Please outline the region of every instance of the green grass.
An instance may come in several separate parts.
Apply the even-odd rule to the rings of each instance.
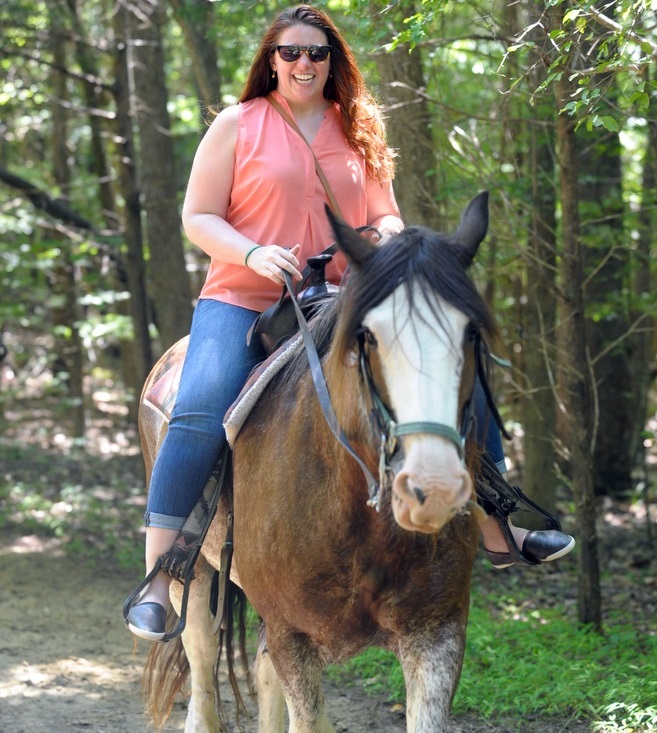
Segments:
[[[475,593],[469,621],[466,654],[461,681],[454,701],[453,714],[473,714],[483,718],[500,717],[524,718],[531,715],[546,717],[573,718],[590,721],[592,730],[601,733],[646,733],[657,730],[657,634],[649,635],[622,624],[608,625],[602,637],[586,629],[578,629],[573,621],[566,619],[564,609],[534,612],[518,619],[517,609],[501,597],[482,596]],[[403,676],[394,655],[381,650],[371,649],[350,662],[331,668],[331,674],[340,679],[358,677],[369,689],[388,692],[391,700],[403,701],[405,694]]]

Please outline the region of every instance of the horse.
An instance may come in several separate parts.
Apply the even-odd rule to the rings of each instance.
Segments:
[[[332,733],[321,690],[321,671],[326,665],[347,660],[373,645],[394,652],[405,677],[408,733],[444,732],[463,663],[472,566],[477,551],[481,516],[473,490],[475,450],[472,439],[465,442],[472,416],[470,401],[478,368],[487,368],[496,324],[467,271],[488,229],[488,195],[484,191],[470,202],[454,235],[446,236],[421,226],[411,226],[376,246],[328,212],[338,245],[350,265],[341,291],[311,320],[310,327],[341,439],[337,440],[320,405],[307,350],[301,347],[264,390],[233,443],[233,500],[222,497],[202,548],[190,589],[186,628],[180,641],[154,645],[144,677],[150,710],[160,724],[171,709],[173,698],[191,669],[191,689],[185,731],[199,733],[220,730],[214,665],[219,652],[209,607],[212,571],[219,566],[229,516],[234,521],[234,554],[230,575],[232,588],[239,588],[262,621],[255,667],[259,733],[282,733],[286,706],[290,731],[297,733]],[[166,428],[145,409],[139,420],[148,475]],[[146,387],[158,380],[171,354],[153,370]],[[180,603],[180,583],[171,583],[174,606]]]

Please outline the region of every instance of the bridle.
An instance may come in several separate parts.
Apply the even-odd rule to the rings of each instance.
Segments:
[[[317,349],[308,325],[294,294],[294,288],[290,274],[284,271],[284,278],[293,303],[303,341],[308,357],[311,374],[321,408],[328,425],[338,441],[357,463],[365,478],[369,494],[368,505],[379,511],[381,489],[389,485],[393,474],[391,463],[399,451],[399,437],[412,434],[429,434],[438,435],[452,442],[456,447],[459,457],[463,461],[465,444],[474,423],[475,406],[473,396],[475,379],[462,409],[460,432],[447,424],[424,421],[397,423],[391,410],[380,396],[373,377],[369,356],[369,350],[376,347],[376,339],[370,330],[362,326],[357,330],[358,358],[361,377],[369,403],[372,424],[379,435],[378,479],[374,477],[366,464],[351,445],[340,426],[330,398]],[[503,434],[507,435],[492,397],[485,372],[480,331],[472,323],[468,331],[473,338],[475,369],[484,390],[489,408]]]
[[[382,398],[374,380],[369,354],[370,350],[377,347],[376,338],[372,332],[365,327],[360,327],[357,333],[359,369],[367,400],[373,428],[380,437],[379,456],[379,481],[374,490],[370,490],[369,505],[379,509],[380,497],[379,489],[388,483],[392,474],[391,464],[400,449],[399,438],[406,435],[421,434],[437,435],[452,442],[456,449],[460,459],[464,460],[466,443],[475,422],[474,377],[461,410],[461,427],[460,431],[447,424],[429,421],[397,422],[391,409]],[[488,382],[484,363],[481,331],[470,323],[466,336],[472,345],[476,374],[484,390],[489,408],[502,432],[506,435],[501,418],[494,403]]]

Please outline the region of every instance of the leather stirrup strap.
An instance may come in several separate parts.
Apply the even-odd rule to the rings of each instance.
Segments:
[[[165,634],[161,641],[167,642],[181,634],[185,628],[190,584],[194,578],[194,566],[215,512],[221,493],[226,491],[228,481],[232,481],[232,455],[230,447],[226,444],[220,453],[212,473],[207,482],[202,494],[170,550],[159,557],[153,570],[146,576],[125,601],[123,607],[123,616],[126,623],[130,609],[138,602],[142,591],[157,574],[161,570],[183,583],[183,593],[179,621],[174,630]]]
[[[340,219],[345,220],[329,183],[310,145],[293,118],[288,113],[273,95],[269,94],[265,98],[287,123],[301,138],[307,145],[313,157],[316,172],[324,188],[333,211]]]

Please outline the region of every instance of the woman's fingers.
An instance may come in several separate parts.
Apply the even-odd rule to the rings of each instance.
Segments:
[[[248,266],[260,275],[268,278],[279,284],[284,284],[284,271],[288,272],[294,280],[301,280],[300,264],[296,256],[300,250],[300,244],[288,249],[275,245],[261,246],[248,257]]]

